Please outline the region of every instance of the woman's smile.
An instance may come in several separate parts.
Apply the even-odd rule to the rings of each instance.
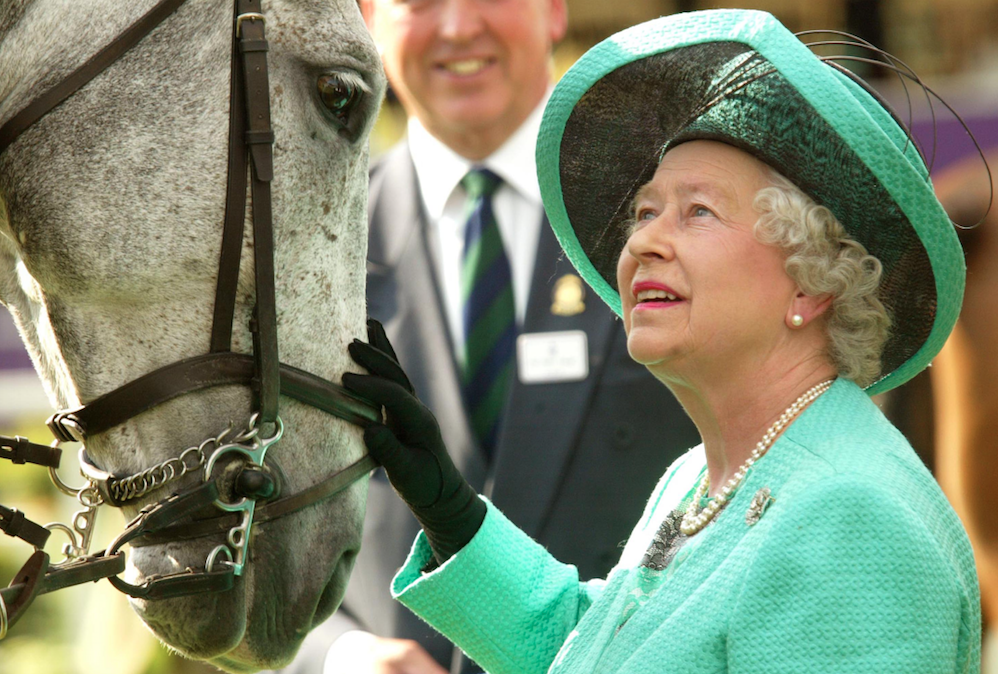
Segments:
[[[632,286],[632,294],[636,301],[634,311],[643,311],[668,308],[676,306],[686,301],[679,293],[663,283],[652,281],[639,281]]]

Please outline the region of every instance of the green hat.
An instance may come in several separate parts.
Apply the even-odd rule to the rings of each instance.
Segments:
[[[622,313],[616,281],[616,263],[625,243],[631,203],[638,188],[650,180],[665,150],[691,139],[711,139],[735,146],[766,162],[835,214],[847,231],[884,265],[879,297],[891,315],[892,329],[883,351],[881,378],[866,389],[871,395],[897,387],[925,368],[939,351],[956,322],[964,293],[965,261],[955,231],[933,191],[925,164],[906,131],[860,79],[821,60],[769,13],[746,10],[713,10],[673,15],[641,24],[616,34],[591,49],[560,80],[545,111],[537,145],[538,172],[545,209],[561,245],[581,275],[615,312]]]

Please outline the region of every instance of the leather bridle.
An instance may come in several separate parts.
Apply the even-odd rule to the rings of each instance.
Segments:
[[[229,589],[244,569],[251,525],[280,518],[338,494],[377,466],[369,455],[299,493],[275,499],[274,480],[264,460],[267,448],[279,440],[284,427],[278,412],[281,393],[361,427],[381,420],[380,408],[325,379],[280,362],[278,356],[271,193],[274,134],[271,127],[265,22],[259,0],[235,0],[232,30],[228,180],[222,242],[209,353],[178,361],[138,378],[79,407],[55,413],[47,422],[57,441],[48,447],[20,438],[0,438],[0,458],[46,466],[59,488],[79,499],[84,508],[74,516],[72,529],[64,524],[38,526],[17,510],[0,507],[0,531],[30,543],[37,549],[8,588],[0,591],[0,640],[37,594],[106,577],[118,589],[134,597],[162,598]],[[80,453],[86,485],[80,489],[69,488],[57,477],[62,442],[85,441],[167,401],[190,392],[223,385],[245,385],[253,390],[255,411],[247,428],[234,435],[229,430],[201,444],[196,466],[183,456],[129,477],[110,475],[98,468],[83,448]],[[0,154],[29,127],[93,79],[175,12],[186,0],[163,0],[68,77],[28,104],[0,128]],[[226,542],[212,550],[203,569],[147,578],[142,585],[131,585],[117,577],[124,569],[123,545],[142,546],[227,533]],[[135,495],[155,490],[193,470],[204,470],[200,485],[146,506],[105,551],[91,555],[88,548],[97,506],[120,506],[139,497],[113,491],[114,482],[127,481]],[[248,172],[252,201],[256,302],[250,327],[253,337],[253,355],[232,352],[231,342],[244,229]],[[42,549],[52,530],[61,530],[70,537],[66,561],[52,566]],[[232,485],[236,500],[221,500],[218,465],[233,455],[240,460]],[[206,517],[202,515],[211,504],[227,512]],[[264,437],[263,428],[273,428],[273,434]]]

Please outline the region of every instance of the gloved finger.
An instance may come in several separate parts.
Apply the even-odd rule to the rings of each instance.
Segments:
[[[393,424],[406,429],[406,436],[424,435],[429,428],[437,429],[435,417],[415,396],[396,382],[379,376],[361,375],[345,372],[342,376],[343,385],[349,390],[372,402],[383,406],[393,419]]]
[[[389,340],[382,324],[377,320],[369,317],[367,321],[368,341],[374,347],[388,355],[398,363],[398,358]]]
[[[388,428],[382,424],[372,424],[364,429],[364,441],[372,457],[376,459],[386,470],[390,475],[395,472],[403,472],[409,469],[409,458],[405,455],[408,451]]]
[[[405,447],[391,431],[383,425],[378,424],[364,428],[364,439],[370,453],[384,468],[393,486],[399,494],[411,507],[429,507],[439,500],[442,489],[442,472],[437,458],[431,453],[424,450]]]
[[[373,345],[355,339],[348,347],[348,351],[355,362],[366,369],[372,374],[388,379],[398,384],[411,393],[415,392],[404,371],[395,359]]]

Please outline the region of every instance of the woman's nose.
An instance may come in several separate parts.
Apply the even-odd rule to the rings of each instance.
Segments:
[[[656,218],[645,221],[631,234],[626,245],[629,254],[641,262],[649,262],[656,259],[671,260],[675,258],[674,239],[678,209],[669,207],[664,210]]]

